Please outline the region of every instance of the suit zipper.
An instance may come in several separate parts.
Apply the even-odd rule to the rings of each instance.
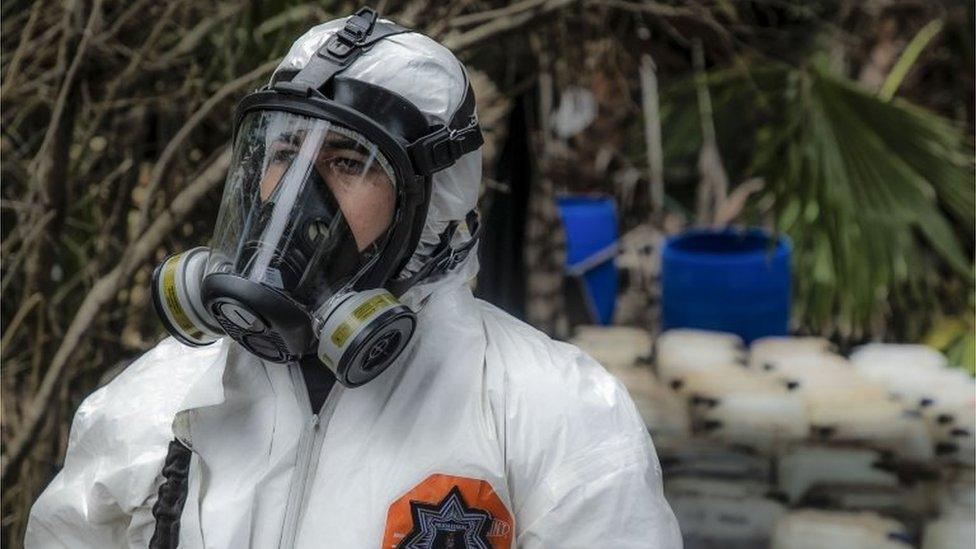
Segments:
[[[327,396],[322,408],[307,421],[299,440],[295,471],[291,480],[279,544],[279,549],[292,549],[295,545],[297,535],[304,513],[304,508],[309,495],[309,482],[315,476],[328,424],[334,412],[338,398],[342,391],[342,385],[336,382]],[[299,392],[299,405],[307,409],[311,407],[304,379],[299,364],[290,364],[289,368],[293,384]]]

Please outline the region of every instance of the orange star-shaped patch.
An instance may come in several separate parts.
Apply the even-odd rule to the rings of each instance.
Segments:
[[[483,480],[440,474],[433,474],[396,500],[389,508],[382,549],[437,549],[444,548],[487,549],[511,549],[514,526],[511,514],[489,483]]]

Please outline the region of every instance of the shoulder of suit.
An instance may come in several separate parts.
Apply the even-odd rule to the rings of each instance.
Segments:
[[[548,504],[558,500],[568,478],[580,483],[604,477],[626,464],[643,468],[654,460],[648,433],[626,389],[598,363],[575,346],[554,340],[494,307],[482,305],[487,343],[485,371],[487,392],[500,437],[506,441],[508,473],[514,484],[520,487],[514,496],[522,505],[530,493],[542,491]]]
[[[482,302],[481,307],[483,315],[487,342],[486,365],[489,376],[502,378],[508,392],[524,396],[531,408],[542,414],[591,413],[611,413],[617,407],[630,407],[631,403],[624,387],[598,363],[574,345],[556,340],[493,306]]]
[[[139,436],[169,437],[172,420],[191,387],[205,369],[219,354],[219,344],[198,348],[185,346],[168,337],[134,361],[113,379],[87,397],[76,412],[71,435],[72,440],[84,436],[97,439],[138,442]]]

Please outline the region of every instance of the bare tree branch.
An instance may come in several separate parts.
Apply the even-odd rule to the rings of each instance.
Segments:
[[[522,5],[526,8],[516,13],[512,13],[492,20],[475,28],[460,34],[449,34],[441,41],[444,46],[456,52],[462,51],[496,36],[516,30],[526,25],[541,16],[574,4],[578,4],[580,0],[547,0],[543,2],[526,2]]]
[[[0,483],[4,482],[11,471],[16,469],[39,430],[50,400],[58,390],[67,362],[103,306],[111,302],[137,267],[146,261],[178,222],[193,209],[203,196],[222,182],[230,162],[231,154],[229,148],[223,151],[203,172],[174,199],[170,205],[141,236],[127,247],[118,265],[111,271],[99,279],[85,298],[72,320],[46,372],[38,390],[27,405],[24,419],[10,445],[0,467]]]
[[[275,59],[267,62],[242,76],[224,85],[199,108],[187,121],[167,144],[153,168],[148,185],[145,199],[140,209],[139,218],[136,233],[140,233],[145,227],[148,222],[149,211],[152,200],[173,158],[196,127],[208,117],[216,107],[228,97],[244,88],[262,76],[272,71],[277,65],[279,61]]]

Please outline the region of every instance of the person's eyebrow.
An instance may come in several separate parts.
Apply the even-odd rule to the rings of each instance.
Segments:
[[[298,147],[301,145],[302,137],[296,132],[286,132],[283,133],[275,139],[275,143],[286,144],[294,147]]]
[[[370,155],[371,151],[365,146],[353,139],[346,136],[338,135],[332,135],[326,138],[325,145],[330,148],[342,150],[348,150],[360,153],[366,155]]]

